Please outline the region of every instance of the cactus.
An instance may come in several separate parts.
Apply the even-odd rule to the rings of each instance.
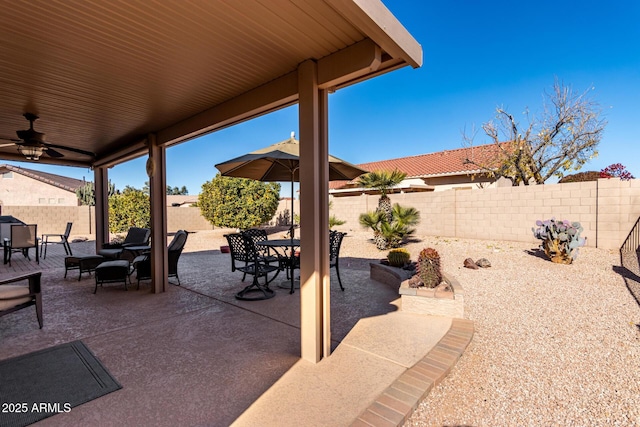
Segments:
[[[389,265],[396,267],[402,267],[409,262],[410,258],[410,253],[406,249],[402,248],[397,248],[389,251],[387,258]]]
[[[440,257],[437,251],[432,248],[425,248],[420,252],[417,263],[417,272],[424,287],[435,288],[441,283],[442,279]]]
[[[567,264],[571,264],[577,257],[579,247],[584,246],[586,240],[579,235],[584,230],[579,222],[570,222],[566,220],[560,221],[551,218],[550,220],[540,221],[536,221],[537,228],[531,228],[535,238],[542,240],[540,247],[550,259],[553,262]]]
[[[86,183],[76,189],[76,194],[81,204],[82,205],[95,206],[95,198],[94,187],[93,182],[84,182]],[[115,186],[109,180],[107,189],[108,193],[108,196],[115,194]]]

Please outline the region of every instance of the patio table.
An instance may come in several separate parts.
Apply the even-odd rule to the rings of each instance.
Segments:
[[[271,248],[275,251],[279,258],[287,260],[286,267],[290,274],[290,293],[294,294],[294,273],[293,275],[295,264],[295,250],[300,247],[300,239],[274,239],[255,243],[259,246]],[[290,249],[290,255],[287,255],[287,250]],[[289,289],[289,286],[284,287]]]

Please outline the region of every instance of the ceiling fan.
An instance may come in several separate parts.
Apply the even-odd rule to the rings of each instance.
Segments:
[[[19,130],[16,132],[19,139],[10,139],[0,138],[0,140],[9,141],[6,143],[0,143],[0,147],[15,145],[20,153],[25,156],[27,160],[39,160],[40,156],[44,154],[54,158],[60,158],[65,156],[55,148],[77,153],[91,157],[95,157],[94,153],[75,148],[51,144],[45,142],[46,138],[46,134],[34,130],[33,124],[39,117],[32,113],[25,113],[24,116],[30,123],[30,128],[26,130]]]

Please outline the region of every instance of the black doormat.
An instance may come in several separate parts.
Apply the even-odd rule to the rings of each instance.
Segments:
[[[122,388],[101,363],[86,346],[82,341],[76,341],[5,360],[0,361],[0,427],[15,427],[28,425],[58,413],[70,412],[72,408]]]

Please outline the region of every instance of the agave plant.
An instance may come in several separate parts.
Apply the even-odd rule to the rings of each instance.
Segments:
[[[398,204],[394,204],[391,211],[391,221],[387,221],[387,215],[383,212],[378,210],[360,215],[359,220],[362,226],[372,229],[374,234],[374,242],[379,250],[384,250],[397,247],[402,243],[405,237],[413,233],[415,230],[414,226],[418,224],[420,219],[419,211],[411,207],[403,207]]]

